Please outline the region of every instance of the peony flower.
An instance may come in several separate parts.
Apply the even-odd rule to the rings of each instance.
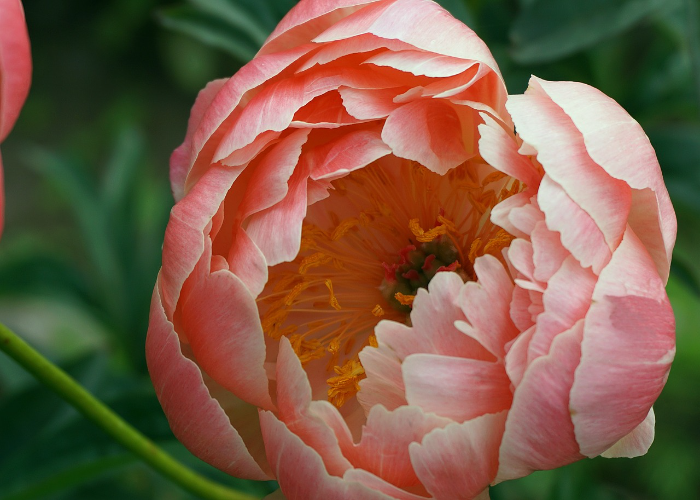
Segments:
[[[13,126],[28,94],[31,78],[31,57],[29,43],[22,5],[19,0],[0,0],[0,143],[6,138]],[[4,197],[2,159],[0,155],[0,235],[2,231],[4,220]]]
[[[229,474],[250,479],[275,479],[288,499],[419,499],[488,498],[488,485],[593,456],[633,456],[645,453],[653,438],[654,417],[651,408],[664,384],[674,352],[674,319],[664,290],[675,233],[675,218],[654,153],[641,128],[615,102],[586,85],[533,80],[527,94],[508,98],[496,64],[481,40],[437,5],[427,0],[334,1],[303,0],[287,15],[252,62],[229,80],[212,82],[198,95],[184,144],[171,156],[171,177],[176,200],[165,236],[162,268],[154,291],[146,350],[150,373],[173,432],[194,454]]]

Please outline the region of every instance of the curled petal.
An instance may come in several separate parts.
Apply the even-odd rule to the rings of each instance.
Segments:
[[[174,434],[191,452],[203,460],[232,475],[249,479],[264,480],[269,478],[248,451],[240,435],[231,425],[228,418],[217,401],[212,398],[204,383],[200,370],[195,363],[184,357],[180,349],[180,342],[171,322],[166,317],[156,285],[151,306],[151,321],[146,341],[146,357],[150,374],[159,400],[164,410]]]

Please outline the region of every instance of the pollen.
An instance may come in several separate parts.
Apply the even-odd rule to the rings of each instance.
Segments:
[[[437,273],[454,272],[465,281],[474,279],[473,262],[487,252],[502,259],[502,251],[514,238],[489,221],[490,210],[499,201],[520,191],[523,187],[516,181],[478,161],[466,163],[441,176],[416,163],[395,159],[388,161],[380,160],[330,183],[329,196],[309,206],[301,230],[300,251],[295,259],[269,268],[269,281],[257,300],[262,330],[272,341],[287,337],[305,369],[312,373],[325,373],[328,400],[339,408],[355,397],[366,374],[360,359],[360,351],[379,347],[374,330],[380,319],[408,323],[418,290],[427,286]]]

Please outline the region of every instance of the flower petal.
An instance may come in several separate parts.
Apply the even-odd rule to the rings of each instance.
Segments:
[[[184,357],[180,349],[180,342],[171,322],[167,318],[161,302],[157,283],[153,296],[151,308],[151,320],[146,341],[146,358],[150,374],[158,397],[174,434],[193,454],[229,474],[248,479],[264,480],[269,478],[249,453],[241,437],[233,427],[218,402],[212,398],[204,383],[200,370],[195,363]]]
[[[0,3],[0,142],[4,141],[17,119],[28,94],[31,82],[32,64],[29,39],[22,4],[19,0],[5,0]]]
[[[630,432],[644,420],[666,381],[675,350],[675,322],[672,310],[656,267],[642,243],[632,230],[628,229],[622,242],[601,274],[593,294],[593,302],[586,317],[581,363],[577,370],[571,394],[571,405],[577,438],[583,454],[590,457],[599,455]]]
[[[510,407],[512,396],[510,389],[510,381],[501,363],[429,354],[414,354],[407,357],[402,364],[402,371],[406,388],[406,399],[410,405],[417,405],[427,412],[431,412],[461,422],[489,413],[499,412]]]
[[[604,458],[632,458],[645,455],[654,441],[655,431],[655,415],[652,407],[644,421],[640,424],[630,433],[622,438],[610,448],[601,454]]]
[[[421,444],[415,443],[410,445],[411,458],[418,476],[425,487],[437,499],[474,499],[483,492],[494,479],[498,468],[498,448],[500,444],[507,413],[503,412],[485,415],[460,424],[453,423],[442,429],[437,429],[426,435]]]
[[[531,363],[516,390],[506,424],[505,432],[500,447],[499,469],[496,482],[522,477],[536,470],[545,470],[562,466],[582,458],[576,441],[569,411],[569,394],[574,378],[574,371],[580,360],[580,347],[583,330],[582,320],[568,331],[557,336],[548,355],[540,357]]]
[[[356,482],[329,475],[319,454],[288,429],[284,423],[275,417],[273,413],[266,411],[261,411],[260,415],[261,425],[269,462],[283,493],[288,500],[323,500],[330,499],[349,500],[357,498],[372,500],[390,500],[390,497]]]
[[[396,156],[415,161],[429,169],[441,175],[472,157],[474,153],[466,151],[462,136],[462,127],[458,114],[451,106],[437,100],[420,100],[406,104],[390,114],[386,120],[382,134],[382,139],[392,150]]]

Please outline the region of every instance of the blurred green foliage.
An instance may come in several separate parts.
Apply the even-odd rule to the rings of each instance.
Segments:
[[[260,495],[272,491],[274,484],[240,481],[221,474],[191,456],[172,436],[148,380],[143,352],[151,290],[157,274],[164,228],[172,201],[167,180],[168,156],[184,135],[189,110],[198,89],[211,79],[231,75],[252,56],[294,0],[104,0],[34,0],[25,2],[35,67],[32,91],[17,127],[3,146],[7,196],[6,230],[0,243],[0,318],[57,362],[144,433],[196,469],[227,484]],[[496,57],[511,93],[524,92],[530,74],[552,80],[574,80],[589,83],[616,99],[642,124],[656,149],[679,220],[679,234],[668,291],[677,317],[678,354],[667,386],[657,404],[657,439],[647,456],[632,460],[585,460],[559,470],[543,472],[492,488],[492,500],[681,499],[700,498],[700,477],[695,473],[700,462],[700,335],[700,133],[700,0],[441,0],[442,4],[484,39]],[[188,499],[187,495],[146,468],[47,390],[37,384],[4,356],[0,356],[0,499]]]

